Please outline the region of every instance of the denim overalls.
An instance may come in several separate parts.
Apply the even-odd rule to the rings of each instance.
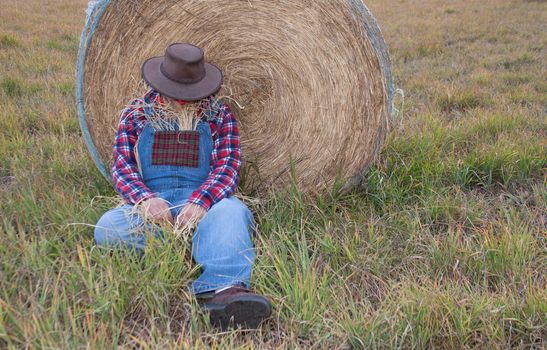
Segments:
[[[206,179],[211,171],[210,160],[213,146],[210,127],[207,121],[200,120],[195,131],[172,131],[170,136],[164,131],[157,131],[148,123],[141,132],[136,147],[140,172],[146,185],[161,198],[167,201],[175,219],[189,197]],[[202,268],[202,274],[191,284],[190,289],[195,294],[211,291],[241,283],[249,287],[249,281],[255,254],[251,239],[251,233],[253,229],[253,217],[248,208],[238,199],[232,196],[221,200],[212,206],[197,226],[193,234],[192,249],[193,258]],[[131,212],[133,205],[127,204],[107,211],[99,220],[95,228],[95,241],[100,245],[119,246],[143,250],[146,244],[145,225],[140,215]],[[153,229],[156,236],[161,236],[162,232],[157,225],[148,225]],[[195,147],[198,139],[199,146]]]

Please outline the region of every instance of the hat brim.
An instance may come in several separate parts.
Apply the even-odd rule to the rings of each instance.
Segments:
[[[223,75],[220,69],[214,65],[209,63],[204,63],[205,72],[205,77],[197,83],[187,84],[177,82],[168,78],[161,72],[160,67],[163,61],[164,56],[150,58],[143,63],[141,71],[143,79],[154,89],[166,97],[188,101],[196,101],[218,92],[223,82]]]

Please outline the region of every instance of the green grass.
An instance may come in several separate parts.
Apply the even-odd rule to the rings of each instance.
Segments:
[[[19,47],[20,45],[19,40],[15,37],[10,35],[2,34],[0,36],[0,47],[5,48],[15,47]]]
[[[254,289],[272,297],[274,317],[255,332],[221,332],[212,328],[185,287],[199,272],[191,258],[190,243],[167,235],[165,243],[153,242],[141,261],[133,252],[111,253],[94,246],[92,224],[117,201],[111,185],[99,174],[83,142],[74,105],[74,66],[77,40],[83,19],[84,0],[45,3],[34,0],[7,7],[2,1],[0,47],[0,348],[127,348],[392,349],[544,349],[547,332],[545,216],[547,206],[544,48],[540,15],[546,11],[545,2],[452,2],[448,5],[434,0],[403,2],[385,6],[379,1],[367,2],[378,19],[391,49],[395,76],[406,94],[405,115],[394,127],[379,158],[358,190],[342,195],[333,190],[312,199],[293,186],[249,202],[257,222],[257,259],[252,278]],[[408,6],[431,16],[408,17]],[[252,182],[252,167],[244,171],[245,182]]]
[[[51,50],[65,51],[71,53],[75,53],[78,49],[78,37],[75,35],[70,35],[66,34],[56,38],[51,39],[46,42],[46,47]]]
[[[5,78],[0,81],[0,91],[2,91],[6,97],[11,98],[20,98],[18,97],[33,95],[44,89],[40,84],[26,84],[22,82],[18,79],[10,78]]]
[[[455,112],[453,111],[463,112],[479,107],[484,106],[486,103],[484,97],[478,95],[468,91],[464,91],[459,93],[455,95],[449,94],[440,97],[438,103],[440,110],[444,112]]]

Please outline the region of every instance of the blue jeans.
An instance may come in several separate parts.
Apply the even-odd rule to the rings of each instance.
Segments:
[[[250,276],[252,267],[255,257],[255,253],[251,238],[254,226],[252,214],[245,204],[235,197],[229,197],[222,200],[212,206],[197,226],[193,234],[192,253],[195,262],[202,266],[202,274],[190,285],[190,291],[195,294],[213,291],[225,287],[241,283],[249,287]],[[144,250],[146,243],[146,231],[150,229],[155,236],[161,236],[162,232],[157,225],[145,225],[141,217],[137,214],[131,214],[132,205],[127,204],[107,211],[96,224],[94,237],[98,245],[132,248],[140,250]],[[190,193],[181,188],[160,193],[158,197],[168,200],[174,219],[180,211]]]

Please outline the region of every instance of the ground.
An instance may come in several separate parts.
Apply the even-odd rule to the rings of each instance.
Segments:
[[[275,317],[256,332],[220,332],[212,330],[184,288],[197,272],[190,258],[189,243],[170,239],[164,246],[151,245],[143,262],[130,255],[106,254],[94,248],[91,225],[113,204],[114,191],[96,169],[84,145],[76,115],[74,93],[75,61],[85,6],[85,0],[0,1],[0,348],[112,348],[116,346],[152,348],[342,348],[544,348],[547,338],[546,239],[547,89],[545,68],[547,8],[546,1],[494,0],[426,0],[366,1],[380,23],[391,52],[396,85],[405,91],[404,112],[394,121],[392,131],[362,190],[345,196],[327,195],[311,203],[296,189],[268,196],[253,205],[258,224],[258,261],[252,280],[257,290],[272,297]]]

